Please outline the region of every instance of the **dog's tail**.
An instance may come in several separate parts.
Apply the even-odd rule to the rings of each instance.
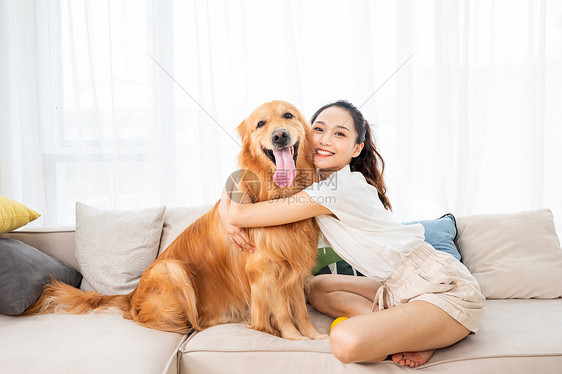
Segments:
[[[62,282],[51,279],[50,283],[46,285],[39,299],[22,314],[27,315],[32,315],[58,313],[81,314],[93,310],[100,310],[112,307],[116,307],[126,312],[130,307],[130,295],[101,295],[95,292],[85,292]]]

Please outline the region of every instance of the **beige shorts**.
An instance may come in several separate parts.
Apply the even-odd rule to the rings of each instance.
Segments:
[[[481,293],[480,287],[476,280],[464,265],[449,254],[435,250],[430,244],[424,243],[416,249],[378,289],[373,305],[373,309],[378,306],[379,310],[416,300],[422,300],[438,306],[469,330],[475,333],[478,329],[484,310],[485,297]]]

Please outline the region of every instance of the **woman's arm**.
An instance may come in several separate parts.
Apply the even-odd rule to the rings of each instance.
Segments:
[[[245,249],[252,253],[254,252],[254,247],[251,243],[248,235],[246,229],[233,225],[230,221],[231,216],[229,212],[231,200],[225,190],[223,190],[223,195],[220,201],[218,208],[219,216],[222,222],[224,228],[228,235],[230,239],[236,246],[241,251]]]
[[[333,214],[330,210],[322,205],[314,201],[304,190],[287,198],[276,199],[252,204],[241,204],[231,201],[228,213],[230,224],[240,227],[258,227],[279,225],[294,222],[324,214]]]

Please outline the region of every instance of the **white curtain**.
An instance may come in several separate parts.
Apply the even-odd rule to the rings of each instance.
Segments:
[[[275,99],[291,101],[309,118],[319,106],[337,99],[346,99],[359,106],[373,127],[379,149],[385,160],[388,192],[397,217],[403,220],[436,218],[449,211],[457,215],[509,212],[545,207],[553,209],[559,233],[562,227],[562,2],[553,0],[453,1],[255,1],[111,0],[0,0],[0,193],[26,204],[44,215],[35,225],[73,225],[75,201],[82,201],[104,209],[137,209],[154,205],[186,206],[217,201],[225,178],[236,169],[236,156],[240,149],[234,129],[258,104]]]

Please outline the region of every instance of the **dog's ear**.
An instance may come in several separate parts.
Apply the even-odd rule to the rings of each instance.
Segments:
[[[310,130],[310,125],[308,122],[299,110],[296,107],[294,108],[295,116],[303,126],[304,130],[307,135]]]
[[[309,140],[309,138],[311,131],[311,126],[299,110],[295,108],[295,116],[302,125],[305,135],[303,143],[301,143],[302,151],[303,152],[299,151],[297,162],[297,168],[302,169],[314,169],[313,160],[313,152],[314,152],[312,144]]]
[[[244,146],[247,142],[248,132],[245,127],[246,127],[246,123],[247,119],[244,119],[236,128],[236,130],[242,142],[242,146],[244,147]]]
[[[305,143],[308,143],[309,135],[311,131],[311,126],[302,114],[297,108],[294,108],[294,115],[301,124],[303,128],[305,135]]]

